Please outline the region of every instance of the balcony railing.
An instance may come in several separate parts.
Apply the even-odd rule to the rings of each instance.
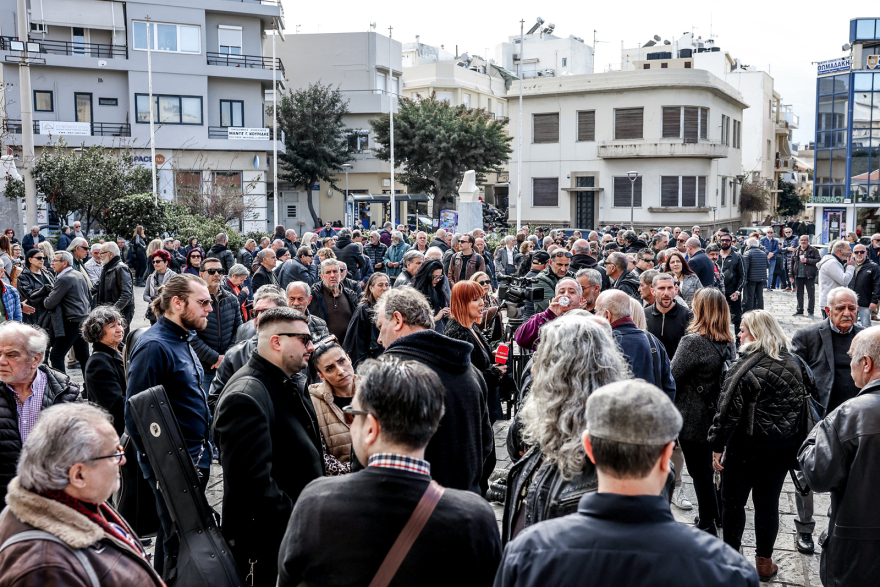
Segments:
[[[270,70],[273,70],[273,61],[271,57],[252,56],[244,55],[236,55],[212,52],[207,52],[207,64],[212,65]],[[283,76],[284,72],[284,67],[280,58],[276,58],[277,68]]]
[[[601,141],[598,146],[598,157],[607,159],[684,157],[701,158],[722,158],[728,156],[729,146],[716,141],[701,140],[697,141],[669,142],[648,141],[634,140]]]
[[[118,45],[49,40],[37,40],[41,47],[41,54],[47,54],[81,56],[97,58],[128,58],[128,47],[125,45]],[[16,37],[5,36],[0,38],[0,50],[10,50],[10,41],[16,40]]]
[[[91,136],[122,137],[131,137],[131,126],[127,123],[113,123],[91,122]],[[3,122],[3,131],[13,134],[22,134],[22,121],[19,119],[5,119]],[[40,121],[34,121],[33,130],[34,134],[40,134]]]

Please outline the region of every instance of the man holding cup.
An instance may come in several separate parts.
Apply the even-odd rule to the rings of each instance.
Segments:
[[[804,235],[799,238],[799,246],[792,254],[789,273],[789,281],[795,285],[797,301],[797,309],[794,315],[804,315],[804,289],[806,289],[809,298],[807,311],[810,316],[814,316],[815,298],[815,283],[817,272],[817,264],[821,258],[818,250],[809,244],[809,236]]]

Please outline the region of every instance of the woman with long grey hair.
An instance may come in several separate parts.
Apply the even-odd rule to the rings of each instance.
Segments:
[[[531,391],[524,401],[519,414],[523,441],[531,447],[511,468],[507,478],[508,496],[504,510],[502,540],[506,543],[526,527],[535,523],[575,512],[580,497],[586,492],[596,490],[597,480],[594,466],[587,458],[580,438],[586,426],[585,410],[587,399],[592,391],[604,385],[632,377],[628,362],[615,343],[608,323],[592,316],[565,315],[541,327],[541,341],[533,359]]]

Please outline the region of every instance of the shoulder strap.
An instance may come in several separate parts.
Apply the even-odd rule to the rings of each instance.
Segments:
[[[44,540],[54,542],[62,545],[72,552],[84,569],[88,577],[92,587],[100,587],[100,583],[93,567],[82,549],[74,549],[57,536],[41,530],[32,530],[19,533],[6,540],[0,547],[0,552],[17,543],[36,540]]]
[[[445,490],[440,484],[432,480],[413,512],[407,523],[395,541],[368,587],[386,587],[391,581],[437,505]]]

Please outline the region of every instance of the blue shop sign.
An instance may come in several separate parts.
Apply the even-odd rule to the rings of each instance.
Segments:
[[[851,60],[849,56],[836,59],[818,62],[817,71],[818,69],[818,75],[823,75],[835,73],[843,71],[849,71],[851,67]]]

